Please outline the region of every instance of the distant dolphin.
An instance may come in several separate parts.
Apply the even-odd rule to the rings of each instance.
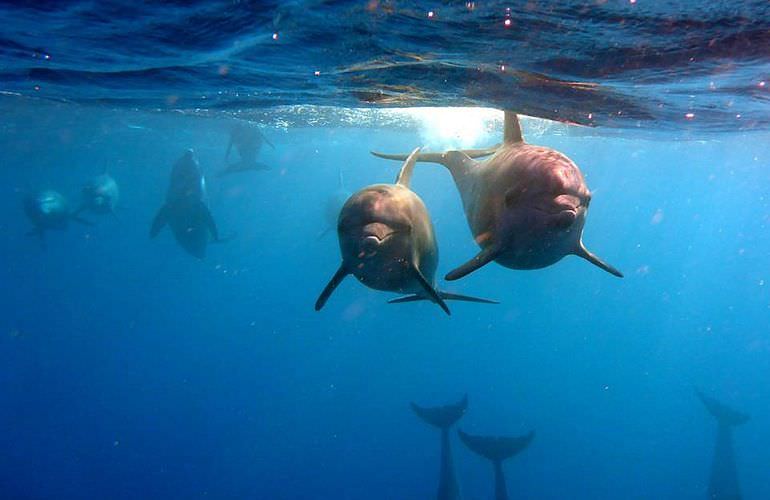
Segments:
[[[450,311],[443,300],[448,299],[493,303],[487,300],[439,291],[435,288],[434,277],[438,261],[438,252],[433,227],[426,208],[422,201],[409,187],[419,147],[408,157],[402,167],[395,184],[377,184],[369,186],[352,195],[343,207],[338,220],[338,232],[342,263],[317,300],[314,308],[320,311],[334,290],[348,274],[352,274],[362,283],[372,289],[411,294],[389,301],[393,303],[420,300],[430,300],[436,303],[449,315]]]
[[[319,239],[323,238],[327,234],[336,228],[338,218],[341,210],[345,203],[351,195],[350,191],[345,187],[343,177],[341,168],[338,172],[339,183],[337,189],[332,193],[327,200],[325,208],[325,217],[329,225],[319,234]]]
[[[105,173],[94,177],[88,181],[82,190],[82,202],[76,213],[87,211],[99,214],[114,214],[119,198],[119,189],[115,180],[109,175]]]
[[[579,169],[568,157],[550,148],[526,144],[523,140],[517,114],[505,111],[504,143],[498,147],[482,150],[419,154],[417,161],[440,163],[448,168],[460,193],[469,226],[476,242],[482,249],[475,257],[446,275],[446,280],[457,280],[492,261],[513,269],[536,269],[552,265],[568,254],[577,255],[618,277],[623,277],[620,272],[587,250],[582,242],[582,232],[591,196]],[[374,153],[378,157],[401,160],[406,156]],[[478,162],[472,159],[491,155],[486,161]]]
[[[714,500],[740,500],[742,497],[739,484],[734,452],[732,433],[732,428],[745,423],[749,420],[749,416],[732,409],[696,390],[696,394],[711,415],[716,418],[718,424],[716,442],[708,489],[708,498]]]
[[[534,437],[534,430],[525,436],[517,437],[496,437],[476,436],[468,434],[458,429],[458,433],[463,443],[472,451],[492,461],[494,469],[495,479],[495,500],[507,500],[508,498],[504,474],[502,467],[502,462],[525,449],[530,443]]]
[[[445,406],[425,408],[411,403],[412,410],[423,420],[429,424],[441,430],[441,460],[439,482],[437,496],[437,500],[460,500],[461,496],[456,477],[453,462],[449,434],[449,428],[457,422],[464,414],[468,405],[467,395],[457,403]]]
[[[40,238],[41,245],[45,246],[44,233],[48,230],[63,230],[67,229],[70,219],[85,225],[92,225],[90,222],[79,217],[76,213],[72,211],[66,198],[58,192],[53,190],[45,190],[25,197],[23,204],[25,212],[27,216],[33,224],[34,228],[30,233],[36,235]]]
[[[225,168],[217,174],[220,177],[239,172],[262,170],[271,170],[271,167],[263,163],[257,162],[256,158],[261,148],[263,142],[267,143],[270,147],[274,149],[274,145],[266,138],[256,126],[240,123],[236,123],[231,130],[230,137],[225,157]],[[240,160],[232,164],[229,160],[233,145],[237,149]]]
[[[200,259],[205,257],[207,244],[211,240],[220,241],[216,225],[207,205],[206,200],[205,180],[192,150],[187,150],[184,154],[175,164],[172,170],[165,203],[160,209],[153,220],[149,237],[154,238],[165,225],[169,225],[178,243],[190,254]]]

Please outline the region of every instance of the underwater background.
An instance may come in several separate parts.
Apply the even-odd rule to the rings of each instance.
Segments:
[[[694,7],[666,1],[666,9],[628,12],[636,2],[598,2],[589,12],[571,4],[516,9],[508,17],[529,24],[550,18],[560,30],[559,41],[578,39],[584,53],[604,54],[600,41],[571,36],[568,26],[610,22],[610,13],[645,32],[664,30],[664,50],[648,66],[631,65],[612,77],[603,65],[551,65],[553,78],[571,82],[580,67],[601,90],[576,95],[560,89],[536,97],[544,81],[518,75],[515,81],[501,80],[499,64],[508,56],[459,48],[449,42],[471,38],[472,26],[506,18],[505,3],[437,2],[148,3],[144,11],[117,1],[95,10],[89,2],[38,2],[34,7],[3,3],[0,41],[0,499],[163,498],[376,499],[435,498],[439,464],[438,434],[414,415],[408,404],[442,405],[468,395],[469,407],[457,427],[474,434],[537,435],[527,449],[504,464],[510,497],[528,499],[706,499],[717,425],[696,396],[696,389],[752,416],[746,424],[734,429],[735,459],[744,499],[770,498],[770,133],[765,1]],[[334,233],[318,237],[327,228],[326,204],[339,185],[340,171],[347,191],[395,179],[399,164],[373,157],[369,151],[406,152],[423,145],[427,151],[490,146],[500,142],[503,112],[477,108],[378,109],[419,105],[508,107],[540,117],[522,119],[524,138],[567,154],[580,166],[593,195],[584,242],[626,275],[621,281],[571,255],[544,270],[515,271],[492,264],[455,283],[440,280],[443,290],[489,297],[500,305],[451,302],[451,318],[430,302],[387,305],[390,295],[346,279],[320,313],[312,305],[341,260]],[[187,148],[193,148],[206,176],[210,208],[222,234],[234,237],[220,244],[211,244],[203,261],[184,254],[167,230],[151,241],[147,231],[166,194],[171,167]],[[411,187],[426,203],[439,239],[439,277],[477,253],[452,177],[440,165],[418,164]],[[84,181],[106,171],[121,185],[116,215],[84,215],[94,226],[71,224],[67,231],[48,231],[44,249],[21,203],[30,192],[55,188],[77,204]],[[218,177],[234,121],[251,120],[275,148],[263,147],[258,159],[272,170]],[[492,473],[487,462],[465,448],[452,430],[454,462],[464,499],[493,498]],[[320,50],[321,78],[334,67],[335,75],[321,84],[296,81],[292,73],[304,56],[294,51],[290,58],[263,47],[294,36],[292,47]],[[376,64],[360,78],[347,79],[353,65],[395,46],[386,57],[398,58],[431,42],[436,63],[417,71],[412,64]],[[431,13],[475,11],[480,18],[444,24],[445,39],[413,26]],[[240,80],[221,80],[222,67],[264,61]],[[529,75],[548,68],[543,55],[516,66]],[[680,35],[702,49],[687,69]],[[473,76],[469,53],[493,66],[484,78]],[[219,50],[254,35],[248,53]],[[376,13],[364,33],[342,29]],[[575,47],[553,42],[550,55],[579,53]],[[113,37],[130,26],[156,36]],[[370,99],[373,89],[391,88],[390,100]],[[640,38],[629,35],[625,46],[638,46]],[[651,60],[618,51],[629,61]],[[707,34],[721,34],[716,44],[708,45]],[[709,82],[726,89],[718,98]],[[578,127],[542,118],[596,126]],[[440,93],[448,77],[455,87]]]

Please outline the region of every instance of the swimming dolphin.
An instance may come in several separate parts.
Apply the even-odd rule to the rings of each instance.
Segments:
[[[34,194],[26,196],[23,203],[24,209],[27,216],[33,224],[34,228],[29,234],[37,235],[40,239],[41,245],[45,246],[44,233],[48,230],[63,230],[67,229],[70,219],[85,225],[92,225],[90,222],[78,216],[78,214],[72,211],[66,198],[58,192],[53,190],[44,190]]]
[[[334,290],[348,274],[352,274],[362,283],[372,289],[411,294],[404,297],[390,300],[390,303],[408,302],[418,300],[430,300],[436,303],[449,315],[449,310],[444,301],[449,299],[489,303],[493,301],[438,291],[435,287],[434,278],[438,260],[438,251],[432,223],[424,203],[409,187],[419,147],[407,157],[394,184],[377,184],[366,187],[351,196],[341,210],[337,224],[342,263],[317,300],[315,306],[317,311],[322,308]]]
[[[457,422],[465,413],[468,403],[467,395],[457,403],[445,406],[425,408],[411,403],[412,410],[425,422],[441,430],[441,460],[439,482],[437,494],[437,500],[459,500],[461,497],[455,473],[452,457],[449,435],[449,428]]]
[[[94,177],[88,181],[82,190],[82,199],[81,204],[76,213],[80,213],[87,210],[99,214],[114,214],[119,198],[119,189],[115,180],[109,175],[105,173]]]
[[[256,158],[261,148],[263,142],[267,143],[270,147],[274,149],[274,145],[264,136],[256,126],[248,125],[240,123],[236,123],[231,130],[230,137],[225,157],[225,168],[217,174],[219,178],[234,173],[247,171],[264,170],[271,170],[271,167],[263,163],[257,162]],[[230,163],[229,159],[233,145],[237,149],[240,160],[234,163]]]
[[[325,208],[325,215],[328,225],[319,235],[319,239],[323,238],[328,233],[335,229],[340,212],[345,203],[351,195],[350,191],[345,188],[342,171],[341,168],[338,172],[339,183],[337,190],[332,193],[327,200]]]
[[[526,435],[518,437],[498,437],[476,436],[468,434],[459,429],[458,431],[461,441],[472,451],[492,461],[494,469],[495,479],[495,500],[507,500],[508,498],[504,474],[502,467],[502,462],[524,450],[530,443],[534,437],[534,430]]]
[[[732,409],[696,390],[696,394],[711,415],[716,418],[718,426],[716,442],[708,489],[708,498],[715,500],[740,500],[741,496],[734,453],[732,433],[732,428],[745,423],[749,420],[749,416]]]
[[[151,226],[150,237],[154,238],[165,225],[169,225],[178,243],[190,254],[200,259],[205,257],[207,245],[210,239],[214,241],[221,241],[219,237],[217,227],[206,203],[205,179],[192,150],[187,150],[184,154],[175,164],[172,171],[165,202],[156,215]]]
[[[577,255],[618,277],[622,277],[621,273],[586,249],[582,242],[582,232],[591,195],[578,167],[565,155],[549,148],[526,144],[523,139],[518,118],[514,112],[505,111],[504,141],[501,146],[483,150],[461,151],[419,154],[417,161],[439,163],[448,168],[460,193],[468,223],[474,238],[481,250],[475,257],[446,275],[446,280],[457,280],[492,261],[513,269],[535,269],[550,266],[569,254]],[[377,157],[389,159],[403,159],[405,155],[374,153]],[[491,155],[489,159],[480,162],[473,159]]]

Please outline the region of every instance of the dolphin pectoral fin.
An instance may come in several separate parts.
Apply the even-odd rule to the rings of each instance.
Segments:
[[[335,289],[336,289],[346,276],[348,272],[343,265],[341,265],[319,296],[315,304],[315,310],[320,311],[323,307]]]
[[[425,300],[429,300],[425,296],[418,294],[411,294],[404,296],[388,300],[389,305],[390,304],[404,303]]]
[[[481,250],[474,258],[448,273],[444,278],[448,281],[453,281],[461,278],[482,267],[495,259],[501,251],[497,245],[491,245]]]
[[[409,267],[414,278],[416,279],[423,289],[427,296],[426,298],[438,304],[444,311],[448,315],[452,315],[448,307],[436,289],[430,284],[419,270],[418,268],[413,265]],[[416,298],[411,300],[417,300]]]
[[[162,228],[168,223],[169,211],[168,205],[164,204],[159,210],[153,220],[150,231],[150,238],[155,238]]]
[[[481,298],[459,294],[449,293],[450,292],[438,291],[439,295],[445,300],[450,300],[470,302],[478,303],[493,304],[499,304],[498,301]]]
[[[200,207],[201,213],[204,218],[204,222],[210,233],[214,241],[221,241],[219,237],[217,226],[209,209],[204,202],[200,202]]]
[[[623,278],[623,274],[615,268],[602,260],[597,256],[586,249],[581,240],[577,249],[572,253],[586,260],[600,268],[617,277]]]

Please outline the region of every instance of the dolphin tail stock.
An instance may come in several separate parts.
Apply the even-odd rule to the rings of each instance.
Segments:
[[[535,435],[534,430],[523,436],[511,437],[497,437],[470,435],[461,430],[457,430],[461,440],[472,452],[484,457],[493,462],[501,462],[517,454],[528,447]]]
[[[455,403],[443,406],[433,407],[423,407],[418,405],[413,402],[410,405],[414,413],[424,421],[429,424],[442,430],[447,429],[459,420],[464,414],[468,406],[468,397],[466,393],[461,400]]]
[[[319,296],[315,304],[315,310],[320,311],[328,300],[331,295],[343,280],[349,273],[342,263]]]
[[[156,214],[153,220],[149,234],[151,238],[155,238],[162,228],[168,223],[170,208],[168,204],[164,204],[159,210]]]
[[[695,391],[697,396],[711,415],[716,418],[720,425],[735,426],[746,423],[750,419],[749,415],[735,410],[727,406],[713,398],[707,396],[702,392],[697,389]]]
[[[586,248],[580,239],[577,249],[573,253],[611,274],[622,279],[624,277],[621,272],[611,265],[605,262]]]

